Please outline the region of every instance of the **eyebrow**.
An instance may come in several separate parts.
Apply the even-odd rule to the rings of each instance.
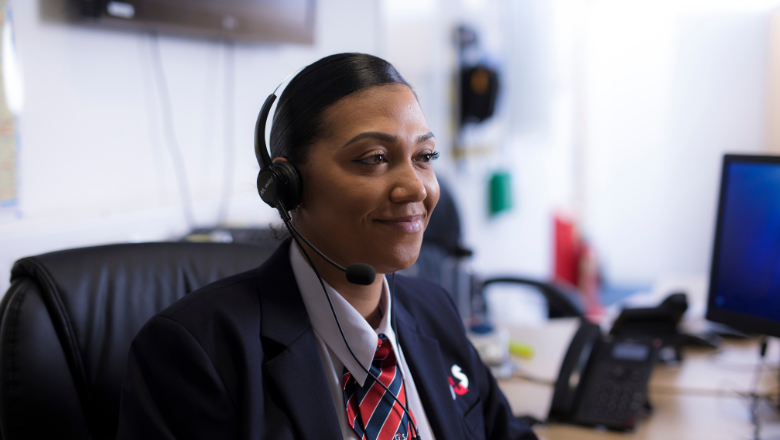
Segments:
[[[393,143],[397,141],[397,136],[385,133],[379,132],[364,132],[354,137],[342,146],[342,149],[362,139],[367,138],[374,138],[384,142]],[[435,137],[431,131],[426,134],[422,135],[417,138],[417,143],[421,143],[426,141]]]
[[[428,132],[427,134],[422,135],[418,137],[417,142],[418,143],[422,143],[430,139],[436,138],[432,132]]]

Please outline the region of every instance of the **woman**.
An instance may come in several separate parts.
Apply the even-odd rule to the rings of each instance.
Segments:
[[[281,214],[291,209],[294,227],[319,251],[342,267],[352,263],[370,264],[380,276],[361,285],[348,282],[345,274],[296,237],[283,242],[272,257],[258,269],[224,279],[191,293],[149,321],[136,338],[130,352],[128,373],[122,392],[118,439],[196,438],[285,439],[535,439],[529,428],[514,417],[496,382],[469,343],[454,304],[443,289],[423,281],[390,275],[415,263],[427,223],[438,199],[438,184],[431,163],[436,159],[435,142],[412,89],[388,62],[366,54],[338,54],[321,59],[299,72],[282,93],[271,127],[271,149],[274,163],[281,167],[293,166],[303,187],[298,200],[287,203]]]

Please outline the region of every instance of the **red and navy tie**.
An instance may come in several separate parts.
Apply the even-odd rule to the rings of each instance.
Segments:
[[[377,350],[364,385],[360,387],[345,367],[342,379],[342,383],[348,421],[361,440],[403,440],[412,438],[409,421],[407,415],[400,405],[380,384],[376,383],[375,376],[394,394],[403,405],[407,407],[403,378],[390,342],[385,335],[379,334]],[[416,422],[410,410],[411,421]]]

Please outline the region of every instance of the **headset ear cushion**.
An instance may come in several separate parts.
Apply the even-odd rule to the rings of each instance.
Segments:
[[[285,186],[280,181],[278,174],[278,171],[270,167],[262,168],[258,175],[257,182],[257,186],[258,192],[262,200],[272,208],[277,208],[279,203],[279,197],[280,187]]]
[[[300,204],[302,191],[302,184],[299,172],[297,170],[293,165],[287,162],[277,162],[272,165],[285,179],[287,182],[284,186],[281,196],[285,207],[289,210],[294,210]]]

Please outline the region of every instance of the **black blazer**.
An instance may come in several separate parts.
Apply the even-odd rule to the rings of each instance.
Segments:
[[[312,328],[289,261],[290,240],[282,243],[269,260],[257,269],[217,281],[184,297],[150,320],[135,338],[130,350],[127,375],[122,390],[117,439],[303,439],[308,440],[341,439],[341,432]],[[494,379],[469,342],[453,302],[442,288],[424,281],[396,276],[393,313],[394,326],[434,434],[438,440],[505,439],[536,439],[530,428],[512,415],[508,404]],[[468,378],[468,392],[459,387],[460,396],[454,393],[449,382],[453,365],[459,366]],[[457,387],[462,382],[456,377],[452,377]]]

